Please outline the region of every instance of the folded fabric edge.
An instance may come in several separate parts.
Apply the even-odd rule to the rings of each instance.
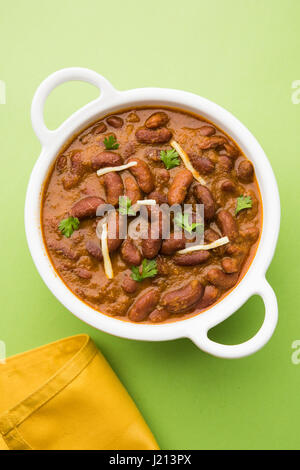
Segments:
[[[85,334],[76,335],[56,341],[24,353],[22,353],[7,359],[8,367],[11,360],[21,359],[23,356],[27,356],[31,353],[33,355],[37,352],[55,346],[56,344],[73,341],[78,338],[82,337],[83,342],[76,354],[69,360],[53,375],[35,391],[19,403],[12,408],[3,413],[0,417],[0,432],[3,437],[13,429],[24,421],[31,414],[52,398],[74,379],[80,373],[99,351],[89,336]]]

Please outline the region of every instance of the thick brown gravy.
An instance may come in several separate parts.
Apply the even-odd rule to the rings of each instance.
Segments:
[[[262,204],[259,190],[252,165],[233,140],[212,123],[199,116],[177,109],[163,107],[157,108],[148,107],[123,110],[113,115],[104,117],[80,133],[59,153],[46,181],[43,193],[41,216],[44,240],[48,253],[57,273],[72,292],[89,305],[100,312],[125,320],[153,323],[176,320],[202,312],[221,299],[236,285],[246,272],[255,254],[262,226]],[[230,242],[216,249],[208,250],[202,255],[196,252],[186,255],[178,255],[168,240],[151,241],[147,244],[141,240],[123,241],[109,250],[115,278],[109,280],[105,273],[99,239],[96,234],[97,220],[94,209],[86,210],[85,205],[90,203],[95,205],[93,198],[116,204],[114,197],[119,194],[134,196],[134,191],[140,192],[139,199],[157,198],[157,202],[178,200],[177,203],[204,203],[205,226],[204,239],[206,244],[227,235]],[[179,143],[189,157],[194,167],[205,180],[205,188],[191,176],[179,157],[177,166],[168,170],[161,158],[161,151],[171,150],[172,139]],[[144,175],[130,168],[121,172],[113,172],[105,176],[97,176],[96,169],[125,163],[136,158],[149,168]],[[146,259],[154,259],[158,273],[139,282],[132,280],[132,260],[137,267]],[[64,236],[59,227],[60,222],[71,215],[78,215],[79,227],[68,237]],[[251,207],[242,209],[235,214],[239,196],[251,197]],[[106,150],[104,142],[112,134],[119,147],[113,150]],[[78,201],[82,201],[78,213]]]

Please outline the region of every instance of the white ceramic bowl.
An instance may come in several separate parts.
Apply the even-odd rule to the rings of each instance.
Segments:
[[[31,254],[38,270],[45,283],[62,304],[80,319],[97,328],[111,334],[131,339],[157,341],[188,337],[201,349],[213,355],[224,358],[237,358],[252,354],[265,345],[272,335],[277,323],[278,310],[275,294],[265,278],[265,274],[274,253],[280,225],[280,203],[277,185],[271,166],[263,150],[255,138],[237,118],[213,102],[191,93],[172,89],[146,88],[123,91],[116,90],[105,78],[93,71],[81,68],[68,68],[56,72],[48,77],[38,88],[33,99],[31,113],[33,128],[42,145],[42,151],[32,171],[27,191],[25,207],[25,224],[28,243]],[[203,313],[194,317],[160,325],[137,324],[123,321],[102,314],[85,304],[68,289],[56,273],[47,255],[43,241],[40,222],[41,191],[50,167],[62,146],[75,134],[102,116],[126,108],[144,105],[163,105],[176,107],[202,115],[218,125],[236,141],[249,159],[254,163],[257,178],[261,192],[263,205],[263,229],[257,253],[247,273],[238,285],[221,301]],[[258,332],[252,339],[237,345],[224,345],[211,341],[207,335],[209,330],[229,317],[253,294],[261,295],[265,305],[265,316],[263,324]],[[58,129],[50,132],[45,125],[43,115],[45,101],[52,90],[60,84],[74,80],[84,81],[94,85],[100,89],[100,96],[69,117]]]

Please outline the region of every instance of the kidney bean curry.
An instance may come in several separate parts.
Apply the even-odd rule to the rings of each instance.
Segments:
[[[200,313],[224,297],[245,274],[255,254],[262,226],[262,204],[253,166],[231,138],[216,126],[201,117],[179,109],[163,107],[159,108],[146,107],[125,110],[103,118],[79,134],[60,152],[46,181],[43,193],[41,218],[45,244],[56,271],[71,291],[83,301],[101,313],[121,319],[135,322],[158,323],[180,319]],[[204,223],[194,223],[193,214],[172,219],[170,237],[163,239],[160,228],[154,238],[149,227],[148,237],[143,239],[120,238],[119,233],[126,214],[126,225],[135,218],[134,206],[146,205],[152,224],[161,224],[161,204],[204,204]],[[200,229],[203,234],[203,244],[188,249],[187,237]],[[101,218],[96,215],[96,209],[108,203],[117,209]],[[174,237],[175,224],[181,231],[181,239]],[[116,229],[116,238],[110,237],[112,221]],[[97,236],[100,221],[101,233]]]

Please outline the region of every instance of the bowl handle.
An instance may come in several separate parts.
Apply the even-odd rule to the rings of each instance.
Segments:
[[[236,345],[225,345],[217,343],[209,339],[207,335],[209,329],[217,325],[209,325],[208,329],[203,329],[203,324],[201,330],[197,332],[197,326],[189,336],[196,345],[201,349],[215,356],[222,358],[239,358],[247,356],[256,352],[266,344],[271,337],[276,327],[278,316],[278,309],[277,300],[274,291],[265,278],[262,278],[260,282],[256,281],[257,288],[252,292],[248,298],[252,295],[257,294],[261,296],[264,302],[265,308],[265,316],[264,321],[260,329],[256,334],[256,335],[246,342]]]
[[[72,68],[66,68],[55,72],[49,76],[41,83],[36,92],[33,99],[31,109],[31,117],[33,128],[42,145],[46,145],[56,137],[65,126],[70,118],[68,119],[55,130],[49,130],[46,126],[44,120],[44,106],[47,98],[52,91],[59,85],[68,81],[82,81],[87,82],[97,87],[101,92],[100,97],[85,106],[84,109],[96,101],[100,100],[102,101],[108,99],[117,94],[117,90],[113,87],[109,81],[94,71],[84,68],[74,67]],[[72,119],[78,112],[81,112],[83,108],[72,115]]]

